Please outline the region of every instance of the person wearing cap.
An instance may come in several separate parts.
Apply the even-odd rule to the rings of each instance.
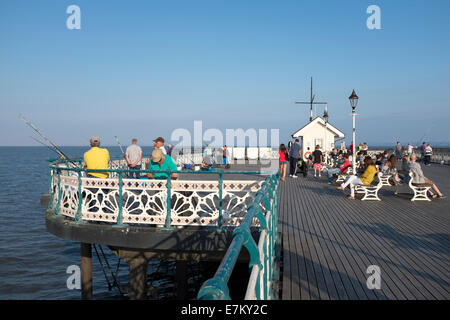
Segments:
[[[159,170],[164,171],[168,170],[173,171],[177,171],[177,167],[175,162],[172,157],[168,155],[163,153],[162,149],[154,149],[152,153],[151,158],[148,164],[148,170],[155,170],[155,171]],[[160,172],[156,172],[154,173],[148,173],[147,176],[150,179],[168,179],[168,173]],[[172,180],[177,178],[177,173],[172,173],[171,176]]]
[[[134,138],[131,145],[127,147],[124,157],[127,162],[129,170],[139,170],[141,169],[141,165],[139,164],[142,158],[142,151],[141,147],[137,145],[138,139]],[[129,174],[130,178],[135,178],[135,179],[139,178],[139,174],[134,172]]]
[[[164,138],[160,137],[159,137],[152,141],[154,141],[154,149],[159,149],[165,154],[167,154],[166,150],[164,146],[164,142],[165,142]]]
[[[86,169],[99,170],[105,170],[109,169],[109,164],[110,158],[109,151],[105,148],[100,148],[100,139],[98,136],[94,136],[90,139],[90,143],[91,149],[84,153],[84,160]],[[86,175],[89,177],[98,178],[108,178],[109,174],[108,172],[90,172]]]

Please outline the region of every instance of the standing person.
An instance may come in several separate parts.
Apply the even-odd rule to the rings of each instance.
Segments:
[[[402,157],[402,147],[400,143],[401,142],[397,142],[395,149],[395,155],[398,161],[400,161]]]
[[[172,144],[169,144],[167,148],[166,153],[170,156],[172,156],[173,146]]]
[[[364,142],[362,146],[362,151],[364,151],[367,156],[368,149],[368,146],[366,142]]]
[[[292,141],[289,141],[288,144],[288,150],[290,150],[292,146]]]
[[[290,177],[297,178],[296,174],[296,171],[298,160],[301,156],[301,149],[299,143],[299,139],[296,139],[294,144],[292,144],[290,149],[289,150],[289,155],[290,173]]]
[[[425,149],[425,165],[428,166],[430,165],[431,159],[432,154],[433,156],[433,151],[430,144],[428,144]]]
[[[140,162],[142,158],[142,151],[141,147],[137,145],[138,139],[134,138],[133,137],[131,145],[127,147],[124,157],[128,165],[129,170],[141,170],[141,167]],[[133,173],[129,173],[129,178],[139,179],[140,174],[136,172],[131,172]]]
[[[94,136],[90,139],[90,143],[91,149],[84,153],[84,160],[86,169],[99,170],[109,170],[109,164],[110,158],[109,151],[105,148],[100,148],[100,139],[98,136]],[[86,176],[93,178],[108,178],[109,174],[108,172],[90,172]]]
[[[164,142],[165,142],[164,138],[160,137],[159,137],[154,140],[153,139],[154,145],[154,149],[159,149],[165,154],[167,154],[167,152],[164,146]]]
[[[425,160],[425,156],[426,142],[423,142],[423,143],[420,148],[421,150],[421,162],[424,162]]]
[[[279,158],[280,170],[279,168],[280,174],[280,179],[281,181],[285,181],[286,171],[289,157],[289,153],[284,144],[281,144],[279,150]]]
[[[407,150],[407,155],[409,156],[414,152],[412,151],[416,148],[410,144],[412,143],[408,143]]]
[[[321,151],[320,150],[320,146],[318,145],[317,144],[315,150],[313,153],[313,161],[314,173],[314,177],[316,177],[316,174],[318,170],[318,176],[321,177],[321,171],[323,159],[323,155]]]
[[[225,145],[223,146],[222,159],[222,164],[225,166],[227,166],[228,162],[227,161],[227,146]]]

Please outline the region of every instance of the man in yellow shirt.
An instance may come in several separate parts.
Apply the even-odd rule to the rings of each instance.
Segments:
[[[100,137],[94,136],[90,139],[90,143],[91,149],[84,153],[84,160],[86,169],[96,169],[98,170],[103,169],[109,169],[109,164],[110,158],[108,150],[105,148],[100,148]],[[100,178],[106,178],[109,176],[109,172],[102,173],[104,172],[90,172],[86,175],[89,177]]]

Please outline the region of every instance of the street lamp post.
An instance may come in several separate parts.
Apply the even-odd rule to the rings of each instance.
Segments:
[[[359,97],[356,94],[355,90],[354,90],[349,98],[352,109],[353,127],[353,140],[352,161],[353,173],[356,174],[356,146],[355,141],[356,143],[355,135],[356,131],[355,130],[356,107],[357,106]]]

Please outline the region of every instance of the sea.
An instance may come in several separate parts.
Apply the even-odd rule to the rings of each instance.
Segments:
[[[45,208],[40,206],[40,196],[49,192],[49,160],[57,155],[51,150],[43,146],[41,147],[0,147],[0,219],[0,300],[74,300],[81,299],[81,290],[73,286],[73,266],[80,266],[80,244],[57,237],[46,231],[45,222]],[[112,285],[114,281],[104,259],[101,265],[93,248],[93,291],[94,299],[105,300],[127,299],[126,286],[128,282],[128,265],[114,255],[108,247],[102,247],[113,273],[118,275],[117,280],[121,290]],[[165,260],[153,260],[149,262],[148,275],[149,298],[164,300],[176,299],[175,270],[175,261]],[[187,278],[188,288],[186,299],[194,299],[202,283],[213,276],[218,263],[189,262]],[[82,157],[87,147],[62,147],[61,150],[70,158]],[[121,155],[120,147],[107,147],[112,157]],[[153,151],[151,147],[143,147],[143,155],[148,155]],[[103,258],[98,246],[99,257]],[[109,278],[105,277],[102,266],[105,271]]]

